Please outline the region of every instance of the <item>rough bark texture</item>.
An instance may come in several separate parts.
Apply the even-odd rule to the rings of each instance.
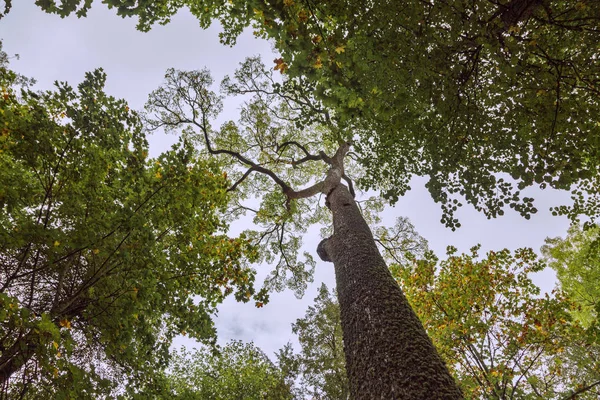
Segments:
[[[366,399],[461,399],[462,395],[397,283],[391,275],[377,248],[371,232],[360,212],[353,197],[344,185],[338,184],[328,195],[327,200],[333,215],[334,235],[319,246],[334,263],[341,315],[346,363],[352,400]]]

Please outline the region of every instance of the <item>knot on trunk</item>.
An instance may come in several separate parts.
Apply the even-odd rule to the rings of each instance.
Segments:
[[[317,253],[321,259],[322,260],[326,262],[333,262],[328,253],[326,248],[327,244],[327,243],[330,238],[326,238],[322,240],[321,240],[317,247]]]

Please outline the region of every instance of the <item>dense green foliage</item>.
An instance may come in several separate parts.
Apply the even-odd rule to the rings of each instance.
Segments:
[[[37,93],[14,86],[26,81],[7,69],[5,54],[0,69],[0,317],[0,397],[63,398],[98,398],[120,389],[150,393],[156,388],[155,373],[165,368],[172,339],[181,332],[204,342],[215,342],[215,332],[211,319],[217,305],[233,290],[238,299],[247,301],[253,291],[254,271],[244,266],[245,255],[254,253],[245,240],[225,236],[226,226],[220,216],[226,203],[226,178],[214,162],[200,160],[190,141],[184,136],[172,149],[151,160],[139,117],[123,102],[103,93],[106,76],[100,69],[88,74],[76,90],[65,83],[57,83],[55,91]]]
[[[600,126],[596,117],[600,112],[598,81],[600,74],[598,59],[600,7],[597,1],[533,0],[479,1],[369,1],[339,0],[316,3],[309,0],[189,1],[104,0],[122,16],[138,16],[141,30],[148,30],[154,22],[166,23],[179,8],[188,7],[205,28],[217,19],[223,25],[222,41],[231,45],[246,26],[253,26],[256,35],[271,39],[282,57],[275,60],[274,68],[315,93],[321,104],[333,110],[333,117],[340,125],[356,124],[364,128],[358,133],[338,132],[345,139],[354,139],[361,164],[366,171],[359,181],[364,188],[377,188],[392,202],[405,193],[412,175],[429,176],[428,188],[434,200],[442,203],[443,223],[454,228],[460,226],[453,214],[464,199],[489,217],[503,214],[507,204],[527,218],[536,211],[531,199],[519,191],[533,185],[574,191],[574,205],[557,207],[554,212],[574,218],[581,213],[596,219],[600,202]],[[92,2],[75,0],[37,2],[44,10],[65,16],[74,11],[83,16]]]
[[[542,249],[543,253],[551,267],[556,271],[561,289],[569,294],[580,307],[572,314],[587,326],[598,324],[598,318],[600,311],[600,227],[595,226],[583,231],[580,225],[572,225],[565,239],[559,238],[546,239],[546,244]]]
[[[163,398],[186,400],[283,400],[292,398],[291,392],[285,381],[285,376],[279,368],[271,362],[261,350],[252,344],[247,344],[237,341],[233,341],[217,351],[204,347],[191,352],[183,349],[175,354],[169,369],[168,378],[172,394]]]
[[[542,251],[549,265],[556,271],[558,280],[558,287],[567,294],[574,301],[576,306],[571,312],[574,318],[582,323],[586,330],[587,340],[595,346],[572,347],[568,355],[572,363],[580,367],[581,378],[590,382],[598,381],[597,377],[584,372],[592,370],[598,371],[600,360],[600,321],[598,317],[600,313],[600,288],[598,284],[600,280],[600,229],[597,225],[585,230],[578,224],[570,227],[567,235],[564,239],[560,238],[547,239]]]

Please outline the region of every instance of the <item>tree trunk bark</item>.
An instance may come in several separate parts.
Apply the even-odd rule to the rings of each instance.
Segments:
[[[346,365],[352,399],[412,399],[463,399],[462,395],[430,340],[424,328],[388,269],[376,246],[373,236],[353,197],[344,185],[338,184],[327,196],[328,205],[333,215],[334,235],[319,245],[319,254],[323,260],[334,262],[338,297],[340,307]]]

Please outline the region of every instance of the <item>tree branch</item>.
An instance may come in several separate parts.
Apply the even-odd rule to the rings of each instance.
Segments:
[[[567,397],[562,398],[561,400],[572,400],[576,399],[578,395],[587,391],[598,385],[600,385],[600,380],[581,388],[573,392]]]
[[[244,173],[242,177],[235,182],[231,187],[226,190],[228,192],[234,191],[240,183],[241,184],[254,170],[255,172],[255,168],[253,167],[251,167]]]
[[[347,175],[343,174],[342,177],[347,183],[348,185],[348,189],[353,198],[355,198],[356,197],[355,192],[353,187],[353,183],[352,181]]]

